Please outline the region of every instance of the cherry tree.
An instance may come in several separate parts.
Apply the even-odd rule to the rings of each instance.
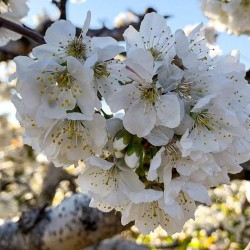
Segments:
[[[138,230],[145,235],[161,227],[169,234],[180,232],[187,221],[194,218],[194,214],[199,204],[211,205],[208,189],[224,184],[230,184],[229,175],[239,173],[243,168],[239,165],[249,160],[250,146],[250,88],[245,77],[246,71],[244,65],[240,63],[238,55],[214,56],[207,44],[204,28],[200,24],[187,35],[183,30],[172,31],[164,17],[149,9],[136,25],[124,26],[111,31],[104,27],[100,36],[96,36],[94,31],[89,29],[92,14],[88,12],[81,30],[76,29],[70,21],[65,19],[65,1],[54,2],[61,10],[61,20],[55,21],[47,28],[44,36],[21,26],[19,21],[28,11],[25,0],[22,7],[17,9],[17,1],[0,1],[1,12],[0,19],[2,38],[2,45],[23,35],[40,44],[31,49],[32,56],[15,56],[16,72],[9,78],[16,81],[16,93],[12,99],[17,111],[17,118],[24,129],[23,141],[39,153],[43,153],[53,164],[52,168],[81,167],[82,171],[77,177],[77,183],[84,194],[77,194],[66,200],[53,210],[44,204],[31,213],[24,214],[17,223],[5,223],[0,229],[1,245],[2,249],[13,249],[18,246],[24,249],[80,249],[117,233],[134,223]],[[126,47],[121,46],[115,38],[120,38],[116,32],[123,35]]]

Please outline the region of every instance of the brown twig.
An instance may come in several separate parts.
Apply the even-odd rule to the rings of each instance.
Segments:
[[[45,42],[43,36],[35,32],[34,31],[17,24],[5,19],[1,17],[0,18],[0,27],[2,27],[8,29],[24,36],[31,39],[32,40],[40,44],[44,44]]]
[[[59,19],[63,19],[66,20],[67,18],[67,7],[66,9],[67,4],[67,0],[53,0],[52,3],[56,5],[60,12],[60,16]]]

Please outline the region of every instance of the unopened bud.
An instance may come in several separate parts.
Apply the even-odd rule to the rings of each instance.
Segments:
[[[119,158],[123,158],[125,154],[124,153],[123,151],[118,151],[116,149],[114,153],[116,158],[118,159]]]
[[[126,164],[131,168],[135,168],[139,166],[141,155],[142,157],[142,149],[141,145],[137,145],[135,144],[133,145],[129,145],[128,150],[127,148],[126,153],[124,159]]]
[[[132,136],[129,132],[124,129],[123,129],[119,131],[116,135],[113,142],[113,146],[115,150],[120,151],[126,148],[130,142],[132,137]]]

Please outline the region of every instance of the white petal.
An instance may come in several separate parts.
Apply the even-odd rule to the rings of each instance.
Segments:
[[[137,203],[146,202],[150,202],[155,201],[159,199],[163,196],[163,192],[162,191],[158,191],[151,189],[145,189],[145,190],[138,192],[131,192],[129,195],[129,199],[130,197],[131,201],[137,204]]]
[[[210,103],[211,99],[215,98],[217,94],[211,94],[209,95],[208,95],[200,99],[196,104],[191,111],[192,112],[198,112],[202,111],[202,109],[206,108],[206,105],[209,104],[209,101]]]
[[[143,103],[137,102],[130,106],[128,110],[125,114],[123,122],[125,129],[129,131],[130,133],[135,134],[139,137],[143,137],[149,134],[155,125],[156,119],[156,113],[153,107],[150,106],[144,107]],[[135,120],[135,116],[136,114],[136,118]]]
[[[152,181],[156,179],[158,177],[157,170],[160,166],[162,161],[162,154],[165,150],[165,149],[163,146],[156,154],[151,161],[150,166],[147,177],[148,180]]]
[[[141,79],[144,79],[146,83],[150,83],[152,80],[153,75],[153,71],[154,61],[152,56],[150,52],[142,49],[137,49],[139,50],[134,50],[130,55],[125,61],[125,63],[127,66],[127,68],[141,77]]]
[[[159,146],[166,145],[172,138],[174,134],[174,131],[163,126],[158,126],[154,128],[149,135],[145,137],[152,145]]]
[[[64,43],[68,41],[69,39],[72,40],[74,39],[75,35],[75,28],[73,24],[69,21],[61,20],[54,22],[47,30],[45,34],[44,38],[47,44],[51,44],[50,43],[54,44],[58,44],[60,42]]]
[[[133,84],[128,84],[124,86],[123,86],[120,92],[117,93],[113,95],[109,98],[109,102],[110,108],[112,112],[118,112],[119,110],[126,109],[130,104],[133,100],[133,93],[137,92],[138,91],[135,85]]]
[[[109,170],[114,164],[105,160],[102,159],[98,157],[93,157],[89,158],[87,161],[86,159],[86,163],[89,163],[90,165],[98,167],[104,170]]]
[[[130,25],[125,31],[123,35],[127,44],[128,51],[131,46],[132,46],[136,48],[144,48],[144,44],[140,34],[134,27]]]
[[[177,96],[175,95],[169,94],[171,95],[165,95],[161,96],[159,101],[157,101],[155,105],[157,113],[157,116],[159,119],[160,120],[159,125],[162,125],[170,128],[174,128],[178,126],[180,124],[181,118],[181,108],[179,100]]]
[[[212,204],[208,194],[208,190],[202,185],[198,183],[187,182],[187,184],[186,182],[182,188],[184,190],[188,193],[190,197],[196,201],[198,201],[202,203],[206,203],[208,205]]]

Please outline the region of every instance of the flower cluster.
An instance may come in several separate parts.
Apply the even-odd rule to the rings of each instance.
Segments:
[[[249,26],[250,20],[250,1],[248,0],[203,0],[201,8],[204,13],[212,22],[215,27],[220,27],[224,30],[226,30],[230,33],[238,35],[243,34],[250,34],[250,30]]]
[[[125,60],[120,61],[118,55],[125,50],[111,37],[87,37],[87,32],[90,21],[89,12],[82,31],[77,38],[74,26],[68,21],[56,21],[47,31],[45,37],[46,44],[36,47],[33,51],[34,59],[26,57],[15,58],[18,95],[12,100],[17,109],[17,117],[25,129],[24,141],[46,155],[57,166],[84,165],[84,169],[78,180],[81,190],[90,194],[92,198],[90,205],[104,211],[110,211],[114,209],[122,214],[122,225],[133,221],[143,234],[147,234],[160,225],[170,234],[180,231],[187,220],[194,217],[197,203],[211,204],[207,189],[223,183],[229,183],[228,173],[236,173],[241,170],[240,163],[248,159],[250,150],[250,89],[244,77],[245,70],[236,57],[230,56],[211,58],[200,24],[188,36],[181,30],[172,33],[163,17],[155,13],[146,14],[138,32],[131,25],[124,33],[127,51]],[[106,114],[107,105],[115,116]],[[122,119],[115,114],[122,111]]]
[[[29,9],[27,5],[27,0],[0,0],[0,17],[21,25],[21,24],[20,20],[27,15],[27,13]],[[9,41],[10,40],[17,40],[21,38],[21,35],[5,28],[0,28],[0,46],[2,46],[6,45]]]

